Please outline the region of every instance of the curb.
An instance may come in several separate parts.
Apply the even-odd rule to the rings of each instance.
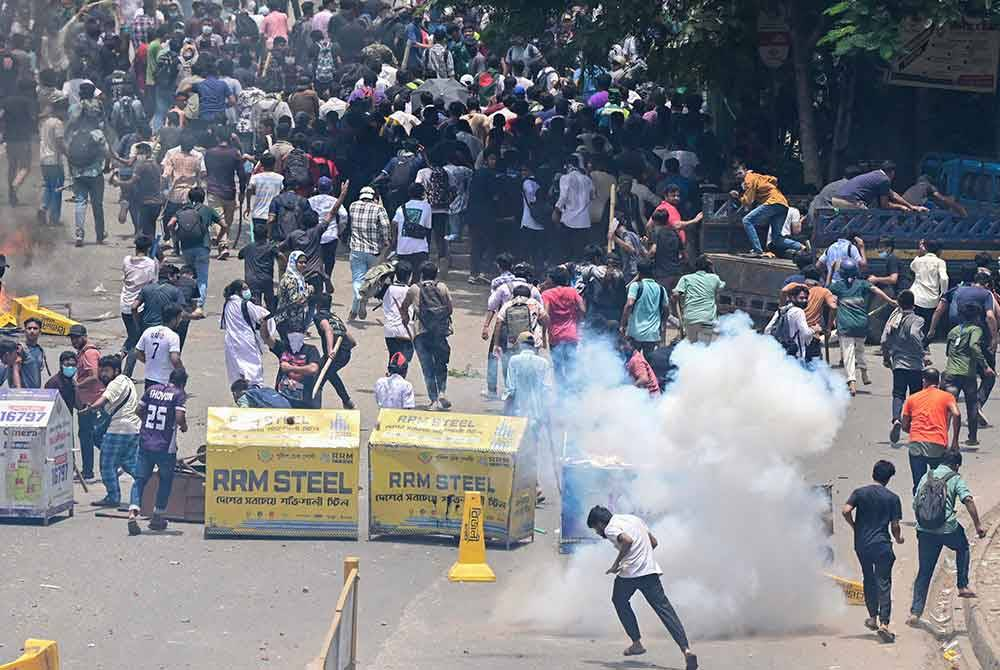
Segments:
[[[982,600],[977,599],[966,602],[964,609],[968,636],[977,659],[983,670],[1000,670],[1000,640],[991,629],[981,609]],[[1000,526],[993,522],[1000,520],[1000,504],[990,510],[982,520],[990,529],[988,536],[973,547],[971,552],[970,581],[973,585],[978,583],[980,570],[987,567],[983,560],[1000,537]]]

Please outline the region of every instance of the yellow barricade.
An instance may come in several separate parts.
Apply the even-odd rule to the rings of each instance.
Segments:
[[[827,573],[823,575],[832,580],[835,584],[841,588],[847,600],[849,605],[865,605],[863,587],[863,583],[858,581],[843,578]]]
[[[24,653],[14,661],[0,666],[0,670],[59,670],[60,664],[57,642],[49,640],[27,639],[24,645]]]

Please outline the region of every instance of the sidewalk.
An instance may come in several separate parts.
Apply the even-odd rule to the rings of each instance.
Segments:
[[[990,533],[985,540],[975,544],[972,549],[971,583],[979,598],[967,602],[965,609],[965,619],[969,637],[977,659],[984,670],[1000,670],[1000,534],[997,522],[1000,518],[1000,506],[989,512],[985,521],[989,524]]]

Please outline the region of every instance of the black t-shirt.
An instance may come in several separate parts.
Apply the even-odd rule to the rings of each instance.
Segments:
[[[653,232],[653,241],[656,245],[654,264],[654,274],[657,278],[676,275],[680,275],[680,258],[681,244],[680,239],[676,231],[668,225],[657,225]]]
[[[321,393],[313,399],[313,393],[319,370],[314,375],[304,375],[300,373],[284,373],[279,367],[275,384],[276,390],[288,399],[292,407],[298,409],[321,409]],[[270,349],[282,362],[287,362],[297,366],[309,365],[315,363],[322,367],[322,359],[317,347],[307,344],[303,344],[299,352],[293,354],[283,342],[279,341]]]
[[[200,293],[195,279],[183,276],[178,276],[174,284],[180,292],[183,298],[182,307],[188,308],[195,305],[196,300],[200,298]]]
[[[870,551],[885,545],[892,545],[888,526],[892,520],[901,520],[901,505],[900,498],[886,487],[878,484],[873,484],[856,489],[846,502],[855,508],[855,550],[860,551]]]
[[[884,258],[886,265],[885,276],[890,276],[895,273],[897,276],[897,281],[892,287],[896,294],[909,288],[911,284],[909,276],[906,269],[900,262],[897,256],[893,253],[888,253]]]
[[[252,288],[264,288],[273,285],[273,266],[278,254],[278,245],[273,242],[257,242],[248,245],[239,251],[238,257],[244,260],[244,278],[248,286]]]
[[[5,140],[11,141],[27,142],[37,127],[37,121],[34,117],[33,111],[34,107],[31,100],[23,96],[12,96],[6,98],[2,105],[4,113]]]

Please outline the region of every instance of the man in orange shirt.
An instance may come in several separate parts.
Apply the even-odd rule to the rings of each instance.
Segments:
[[[763,249],[756,228],[757,224],[768,225],[771,231],[772,245],[778,256],[791,249],[799,249],[800,245],[782,235],[783,228],[788,212],[788,200],[776,185],[778,181],[776,177],[750,171],[742,162],[736,161],[734,175],[742,185],[742,194],[735,190],[729,193],[734,200],[739,200],[741,206],[751,210],[742,220],[746,232],[752,247],[749,255],[756,256],[762,255]]]
[[[955,452],[959,450],[958,441],[961,424],[961,415],[954,397],[946,391],[939,389],[940,373],[936,368],[928,367],[922,370],[923,389],[907,398],[902,408],[901,429],[909,434],[909,459],[915,494],[919,483],[928,470],[936,468],[949,448]],[[949,441],[949,423],[951,427],[951,437]]]

